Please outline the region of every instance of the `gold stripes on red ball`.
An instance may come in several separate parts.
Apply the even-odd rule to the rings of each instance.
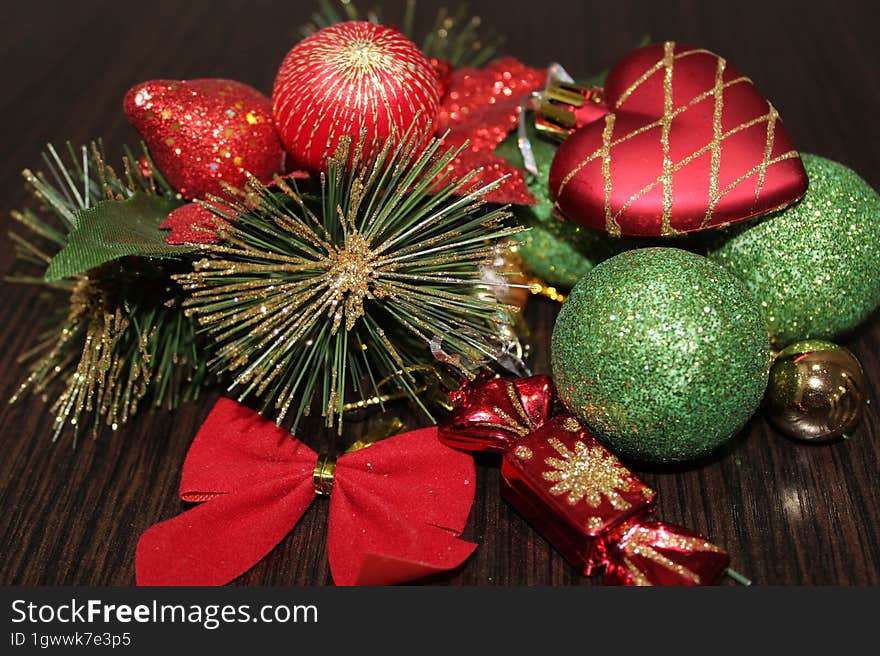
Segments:
[[[363,131],[367,144],[387,139],[391,134],[403,134],[411,125],[420,137],[428,134],[439,104],[438,80],[434,68],[413,42],[395,29],[366,22],[346,22],[323,29],[297,44],[286,56],[276,76],[273,94],[273,109],[280,136],[296,167],[324,170],[327,158],[335,151],[341,137],[348,135],[358,139]]]

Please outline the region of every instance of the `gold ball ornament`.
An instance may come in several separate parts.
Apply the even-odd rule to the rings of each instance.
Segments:
[[[767,394],[769,418],[778,429],[789,437],[806,442],[825,442],[844,436],[856,426],[864,412],[866,383],[861,364],[851,352],[835,344],[820,340],[805,340],[788,346],[778,354],[771,368]]]

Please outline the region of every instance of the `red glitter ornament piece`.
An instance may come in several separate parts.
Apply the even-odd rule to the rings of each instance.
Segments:
[[[430,62],[436,73],[438,81],[438,94],[442,101],[445,97],[452,77],[453,69],[452,65],[448,61],[435,58],[431,58]]]
[[[438,136],[450,129],[446,144],[457,147],[469,139],[471,145],[449,166],[454,176],[459,177],[481,167],[483,171],[474,179],[474,183],[487,184],[504,176],[509,175],[497,188],[486,194],[485,199],[490,202],[532,205],[537,203],[525,184],[523,172],[495,154],[494,150],[516,126],[523,102],[533,92],[543,88],[546,80],[546,70],[529,67],[508,56],[480,69],[463,67],[454,71],[449,79],[447,91],[443,98],[436,122]]]
[[[209,244],[221,242],[217,227],[229,223],[204,207],[202,203],[193,202],[182,206],[170,212],[159,228],[171,230],[165,239],[166,243],[174,245],[185,244]],[[289,180],[294,181],[308,179],[310,174],[304,171],[293,171],[278,177],[283,180]],[[219,204],[213,203],[209,200],[203,202],[221,207]]]
[[[799,156],[774,107],[758,93],[750,81],[715,53],[666,42],[635,50],[614,66],[606,81],[603,95],[610,111],[602,118],[574,132],[557,151],[550,171],[549,186],[561,214],[571,220],[614,235],[637,236],[666,236],[721,226],[773,211],[797,201],[807,189],[807,177]]]
[[[193,202],[184,205],[170,212],[159,228],[171,230],[165,239],[166,243],[174,245],[185,244],[210,244],[219,242],[220,238],[217,232],[219,224],[225,224],[226,222],[198,203]]]
[[[327,159],[336,149],[341,137],[349,136],[356,140],[363,134],[367,145],[379,145],[394,134],[401,136],[412,126],[416,137],[428,136],[439,104],[438,76],[431,63],[408,38],[395,29],[367,22],[345,22],[322,29],[299,43],[285,56],[276,77],[273,93],[273,109],[281,138],[295,165],[315,171],[325,170]]]
[[[283,151],[273,124],[270,100],[254,89],[237,81],[218,79],[198,79],[188,81],[154,80],[141,83],[130,89],[124,99],[124,110],[129,120],[145,141],[159,170],[169,183],[186,198],[202,198],[205,194],[222,194],[221,180],[237,187],[243,186],[247,171],[265,183],[283,169]]]

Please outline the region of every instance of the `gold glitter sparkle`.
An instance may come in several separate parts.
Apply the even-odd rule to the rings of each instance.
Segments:
[[[129,277],[128,267],[104,266],[47,283],[47,287],[69,293],[67,313],[38,334],[31,349],[20,355],[20,362],[29,362],[29,374],[8,401],[12,404],[27,393],[46,400],[54,417],[53,440],[69,427],[75,443],[81,431],[88,427],[96,434],[102,424],[115,430],[128,421],[142,404],[173,406],[181,398],[204,382],[205,374],[194,365],[193,333],[183,326],[192,326],[178,306],[164,266],[158,263]],[[158,184],[149,163],[138,163],[130,151],[122,160],[123,170],[120,175],[106,162],[102,148],[97,142],[76,150],[70,146],[70,161],[65,161],[51,145],[43,156],[48,172],[23,171],[31,196],[46,206],[35,212],[29,208],[12,212],[12,218],[29,232],[22,235],[12,233],[22,253],[46,266],[53,262],[54,247],[69,244],[56,225],[46,221],[44,215],[54,215],[68,231],[74,223],[77,212],[85,211],[101,202],[118,202],[136,195],[161,196],[170,191]],[[31,278],[9,278],[13,280],[33,282]]]
[[[577,433],[581,430],[581,426],[577,419],[573,417],[567,417],[563,422],[563,427],[568,431],[573,433]]]
[[[626,471],[615,457],[599,445],[588,446],[579,440],[575,442],[573,451],[556,438],[549,438],[548,443],[561,457],[549,457],[544,461],[551,469],[543,473],[543,479],[556,483],[549,490],[551,494],[558,495],[568,494],[567,502],[573,506],[582,500],[595,509],[602,503],[603,497],[617,510],[625,510],[631,506],[619,493],[629,487],[626,478]]]

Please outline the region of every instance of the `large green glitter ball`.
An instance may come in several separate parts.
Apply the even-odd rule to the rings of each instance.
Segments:
[[[852,170],[842,164],[813,155],[802,155],[809,180],[809,189],[801,202],[756,222],[733,227],[721,234],[721,241],[710,248],[709,256],[741,279],[761,304],[771,335],[779,347],[806,338],[830,339],[857,326],[880,304],[880,196]]]
[[[677,248],[646,248],[624,252],[597,266],[576,284],[561,310],[552,336],[552,368],[560,396],[569,409],[614,451],[627,457],[650,461],[676,461],[692,459],[708,453],[736,434],[756,410],[766,387],[770,362],[769,339],[759,306],[739,280],[709,259]]]

